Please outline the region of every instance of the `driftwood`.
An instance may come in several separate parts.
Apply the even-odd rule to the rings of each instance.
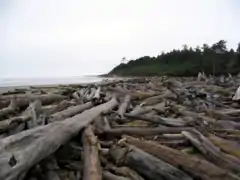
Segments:
[[[5,116],[10,114],[10,115],[14,113],[15,113],[17,107],[16,104],[15,100],[13,99],[10,103],[8,107],[1,109],[0,110],[0,120]]]
[[[31,118],[31,116],[29,115],[24,115],[26,116],[21,115],[23,116],[14,117],[6,120],[0,121],[0,133],[2,133],[9,130],[16,128],[19,124],[29,121]]]
[[[89,102],[87,103],[75,106],[71,106],[64,110],[51,115],[49,119],[50,122],[58,121],[63,120],[66,118],[71,117],[80,113],[87,109],[89,109],[94,106],[93,105],[92,102]]]
[[[145,128],[140,128],[128,127],[130,128],[124,127],[126,128],[116,128],[107,130],[106,129],[104,133],[112,136],[121,136],[125,134],[126,135],[146,136],[149,135],[155,135],[169,133],[181,133],[182,131],[186,131],[191,129],[192,128],[184,127],[163,127]]]
[[[124,116],[125,112],[126,112],[131,100],[131,96],[130,95],[126,95],[122,103],[119,107],[118,112],[119,115],[123,120]]]
[[[142,177],[133,170],[127,167],[117,167],[111,164],[106,168],[114,172],[115,174],[126,177],[130,177],[131,179],[132,180],[145,180]]]
[[[240,179],[235,176],[229,172],[203,159],[195,157],[195,156],[188,155],[182,152],[168,147],[163,145],[158,144],[154,142],[148,141],[144,141],[128,136],[124,136],[125,141],[130,144],[135,146],[145,151],[150,154],[151,154],[176,167],[181,167],[182,169],[190,174],[192,174],[194,178],[206,180],[220,180],[218,179],[227,180],[233,179],[232,180]]]
[[[155,115],[137,115],[125,114],[125,117],[132,119],[135,119],[142,120],[158,124],[160,124],[168,126],[179,127],[183,127],[187,125],[188,124],[181,119],[166,118]]]
[[[185,137],[189,139],[192,144],[199,150],[203,153],[206,158],[215,163],[219,166],[225,168],[226,168],[234,172],[239,173],[240,171],[240,160],[231,156],[228,155],[223,152],[213,144],[204,136],[199,132],[195,130],[191,130],[193,131],[183,131],[182,133]]]
[[[208,137],[211,142],[225,152],[234,156],[238,158],[240,158],[240,144],[236,142],[227,140],[213,135],[211,133]]]
[[[122,176],[118,176],[111,173],[107,171],[103,171],[103,180],[130,180],[132,179],[128,178]]]
[[[11,101],[13,99],[15,100],[17,107],[22,108],[27,107],[29,104],[31,102],[38,99],[41,101],[42,105],[46,105],[51,104],[51,103],[60,101],[66,98],[66,97],[61,95],[55,94],[46,94],[40,95],[26,94],[22,95],[23,94],[19,95],[12,95],[4,96],[0,97],[0,108],[2,107],[6,107]]]
[[[48,87],[27,88],[20,92],[14,91],[0,95],[0,179],[7,180],[68,180],[91,179],[129,180],[180,179],[216,180],[221,179],[228,180],[239,180],[240,156],[239,152],[240,132],[240,104],[239,100],[233,102],[232,97],[240,82],[240,76],[231,78],[232,79],[211,77],[205,81],[196,82],[196,77],[148,77],[150,78],[110,81],[106,81],[92,84],[60,85]],[[114,97],[120,100],[120,104],[117,108],[118,103]],[[11,101],[16,103],[9,105]]]
[[[62,111],[72,105],[72,103],[68,102],[70,101],[65,100],[61,101],[59,104],[55,105],[51,105],[53,106],[49,108],[45,111],[44,111],[47,116],[58,112],[61,111]],[[42,109],[46,108],[44,106],[43,105]]]
[[[115,160],[117,164],[121,164],[126,165],[133,169],[138,173],[143,176],[143,178],[155,180],[163,179],[176,180],[182,179],[185,180],[189,180],[193,179],[180,170],[162,161],[147,153],[135,147],[131,146],[116,146],[110,149],[110,153],[111,157]]]
[[[101,87],[97,87],[99,88],[95,91],[93,98],[93,100],[94,102],[99,100],[101,96]]]
[[[88,126],[85,130],[83,134],[83,138],[84,154],[84,167],[83,176],[83,180],[100,180],[102,179],[101,168],[99,160],[98,147],[98,141],[93,132],[93,130],[92,126]]]
[[[130,112],[128,113],[131,115],[136,115],[145,114],[153,110],[153,107],[151,106],[139,106],[141,105],[137,106]]]
[[[88,124],[101,113],[109,110],[116,106],[117,102],[114,97],[112,100],[106,103],[93,108],[71,118],[67,119],[64,121],[52,123],[48,125],[39,127],[25,131],[20,133],[0,140],[0,179],[11,180],[22,179],[25,175],[29,168],[41,160],[57,150],[59,146],[65,143],[72,137],[78,133],[82,128]],[[31,156],[28,155],[31,154]]]

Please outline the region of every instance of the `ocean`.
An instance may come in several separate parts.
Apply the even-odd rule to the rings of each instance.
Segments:
[[[104,78],[96,76],[85,76],[81,77],[76,77],[58,78],[3,78],[1,79],[0,77],[0,87],[8,87],[23,86],[42,85],[47,85],[66,84],[73,84],[90,83],[99,82],[105,79],[113,79],[111,78]]]

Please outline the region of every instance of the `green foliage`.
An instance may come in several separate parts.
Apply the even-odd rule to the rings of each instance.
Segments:
[[[203,71],[207,74],[212,74],[217,75],[230,73],[235,74],[240,72],[240,56],[239,58],[240,50],[240,43],[236,51],[236,52],[231,48],[228,52],[226,45],[226,41],[222,40],[216,43],[211,46],[204,44],[201,48],[198,46],[194,49],[183,44],[183,50],[173,50],[167,53],[162,52],[162,54],[155,57],[144,56],[135,60],[132,60],[127,63],[126,64],[122,63],[116,67],[109,73],[110,75],[131,76],[148,76],[161,75],[184,76],[188,76],[197,75],[198,71]]]

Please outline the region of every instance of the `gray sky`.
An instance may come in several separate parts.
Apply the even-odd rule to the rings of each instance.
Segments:
[[[236,48],[237,43],[240,41],[240,26],[239,22],[240,16],[240,2],[237,0],[118,0],[120,1],[112,0],[0,0],[0,77],[49,77],[78,76],[92,74],[106,73],[120,63],[122,57],[129,59],[134,59],[144,55],[155,56],[159,54],[163,51],[167,51],[176,48],[181,48],[183,44],[194,46],[206,43],[211,44],[221,39],[228,40],[228,47]]]

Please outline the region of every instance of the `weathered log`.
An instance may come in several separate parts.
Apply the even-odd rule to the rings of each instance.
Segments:
[[[218,146],[222,150],[227,153],[239,158],[240,158],[240,147],[239,143],[232,141],[227,140],[213,135],[211,134],[209,135],[208,136],[209,140],[216,146]]]
[[[141,175],[143,176],[143,178],[154,180],[165,180],[163,179],[172,180],[180,180],[178,179],[187,180],[193,179],[190,177],[182,171],[169,164],[168,164],[161,160],[133,146],[126,146],[126,145],[121,147],[119,146],[115,146],[110,149],[110,154],[117,164],[121,165],[125,165],[131,168]]]
[[[101,87],[97,87],[99,88],[95,91],[93,98],[93,101],[98,101],[100,99],[101,95]]]
[[[60,121],[78,114],[84,111],[85,110],[90,108],[93,107],[93,103],[91,102],[89,102],[87,103],[75,106],[71,106],[64,110],[51,115],[49,119],[49,122]]]
[[[132,115],[136,115],[145,114],[153,110],[153,106],[137,106],[128,114]]]
[[[35,100],[35,101],[29,104],[29,106],[26,111],[25,114],[27,114],[31,116],[31,120],[29,121],[27,121],[28,129],[33,128],[40,125],[44,125],[45,123],[45,119],[40,116],[41,114],[41,110],[42,106],[40,101],[39,100]]]
[[[179,127],[183,127],[187,125],[187,123],[181,119],[179,119],[167,118],[155,115],[146,115],[148,114],[143,115],[139,115],[125,114],[125,117],[132,119],[144,120],[144,121],[160,124],[168,126]]]
[[[205,157],[209,160],[213,162],[219,166],[223,168],[226,168],[236,173],[239,173],[240,171],[240,160],[232,156],[228,155],[223,152],[213,144],[204,136],[199,132],[196,130],[193,130],[189,131],[183,131],[182,134],[201,152],[202,152]]]
[[[83,180],[100,180],[102,179],[101,166],[99,161],[98,146],[98,140],[96,136],[94,135],[92,126],[88,126],[85,130],[83,134],[83,138],[84,156],[84,165],[83,176]]]
[[[215,122],[214,125],[219,128],[225,129],[229,129],[236,130],[240,129],[240,123],[238,122],[231,121],[225,120],[219,120]]]
[[[110,125],[108,120],[106,116],[100,116],[96,119],[98,120],[95,120],[94,127],[95,127],[95,131],[99,133],[100,134],[104,132],[106,130],[110,129]]]
[[[153,105],[158,103],[162,101],[163,99],[163,95],[158,95],[156,96],[150,97],[144,100],[141,104],[142,105],[146,105],[144,106],[149,105]]]
[[[117,167],[113,165],[109,165],[107,168],[115,173],[115,174],[126,177],[130,177],[131,179],[132,180],[144,180],[140,175],[133,170],[128,167]]]
[[[107,171],[103,171],[103,179],[106,180],[130,180],[132,179],[128,178],[120,176],[115,175]]]
[[[66,97],[61,95],[55,94],[47,94],[39,95],[29,94],[26,94],[22,95],[15,95],[1,96],[0,99],[0,108],[6,107],[11,101],[13,99],[15,99],[17,107],[22,108],[27,107],[29,104],[31,102],[38,99],[41,101],[42,105],[46,105],[51,104],[51,103],[60,101],[66,98]]]
[[[170,164],[176,167],[182,167],[180,168],[193,176],[193,177],[197,179],[208,180],[220,180],[218,179],[227,180],[236,180],[240,178],[238,178],[229,172],[209,162],[204,159],[199,158],[195,156],[189,155],[177,150],[168,147],[163,145],[158,144],[152,141],[147,141],[139,140],[139,139],[128,136],[123,136],[123,137],[126,141],[126,142],[139,148],[152,155],[157,157]]]
[[[126,112],[131,100],[131,96],[130,95],[126,95],[122,103],[119,107],[118,112],[119,115],[123,120],[124,116],[125,112]]]
[[[72,105],[74,104],[66,100],[64,100],[59,103],[60,104],[54,105],[50,105],[51,107],[47,109],[43,106],[42,108],[44,112],[47,116],[58,112],[62,111]]]
[[[186,131],[192,129],[188,127],[160,127],[146,128],[142,128],[128,127],[130,128],[124,127],[126,128],[114,128],[107,130],[104,131],[104,133],[105,133],[112,136],[121,136],[125,134],[126,135],[144,136],[151,135],[155,135],[169,133],[181,133],[182,131]]]
[[[8,107],[1,109],[0,110],[0,120],[7,115],[9,115],[13,114],[16,110],[17,106],[15,100],[13,99],[10,103]]]
[[[49,124],[45,126],[40,126],[8,137],[0,140],[0,179],[9,180],[20,180],[20,176],[25,174],[29,169],[29,168],[57,150],[61,145],[65,143],[71,138],[76,135],[81,129],[87,125],[103,112],[107,111],[115,107],[118,103],[114,97],[112,100],[106,103],[93,108],[73,117],[60,122],[56,122]]]
[[[16,117],[15,117],[1,121],[0,122],[0,134],[6,131],[16,128],[19,124],[29,121],[31,118],[31,116],[29,115],[22,116],[24,115]]]

